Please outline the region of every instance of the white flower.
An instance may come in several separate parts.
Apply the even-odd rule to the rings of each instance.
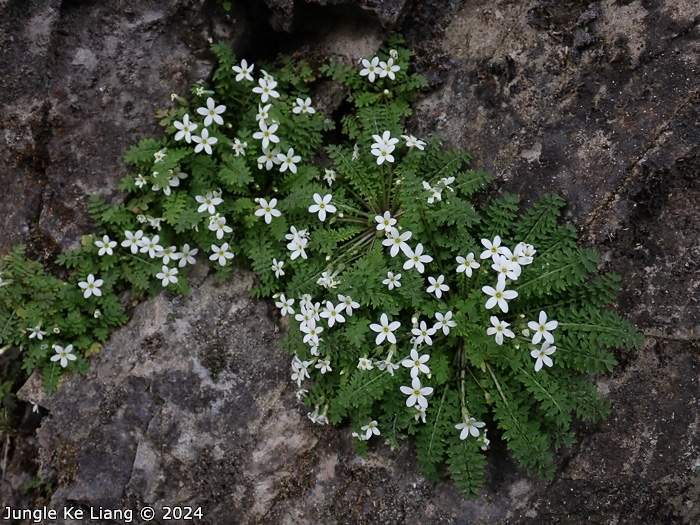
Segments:
[[[269,117],[269,110],[271,109],[272,105],[273,104],[268,104],[264,106],[258,104],[258,111],[256,115],[256,121],[262,121],[266,122]]]
[[[277,82],[273,80],[266,80],[263,78],[258,80],[259,86],[252,89],[253,92],[261,95],[261,102],[266,103],[269,97],[275,98],[279,98],[279,93],[273,89],[277,86]]]
[[[275,304],[277,307],[281,309],[281,316],[285,316],[288,314],[294,314],[294,310],[293,310],[292,306],[295,301],[293,298],[287,299],[283,293],[279,297],[279,301],[276,301]]]
[[[281,216],[281,212],[275,208],[277,201],[276,197],[272,199],[268,202],[265,198],[260,198],[258,202],[260,208],[255,211],[255,216],[264,216],[264,219],[267,224],[271,223],[273,217],[277,217]]]
[[[429,204],[433,204],[436,200],[441,202],[442,198],[441,196],[442,192],[442,188],[438,186],[431,187],[429,183],[423,180],[422,184],[423,188],[432,193],[425,201]]]
[[[449,290],[449,286],[446,284],[444,284],[444,275],[441,275],[436,279],[432,277],[428,277],[428,279],[431,284],[427,289],[427,293],[434,293],[437,298],[441,298],[443,291]]]
[[[390,350],[386,359],[387,360],[382,360],[377,363],[378,368],[383,371],[385,370],[392,376],[394,375],[394,371],[401,367],[397,364],[395,364],[391,361],[394,351]]]
[[[80,288],[84,289],[84,298],[88,298],[92,295],[98,297],[102,295],[102,293],[99,287],[102,286],[104,281],[101,279],[96,280],[93,274],[89,274],[86,281],[79,282],[78,285]]]
[[[332,273],[329,271],[324,271],[321,276],[315,283],[325,288],[336,288],[341,282],[335,278],[339,275],[339,270],[337,270]]]
[[[320,369],[320,371],[322,375],[328,372],[332,371],[332,369],[330,365],[330,360],[328,359],[325,359],[318,361],[315,366],[315,368]]]
[[[209,137],[209,131],[204,127],[201,132],[201,136],[192,135],[192,140],[198,144],[195,148],[195,153],[199,153],[203,148],[205,152],[210,155],[212,154],[212,150],[211,146],[218,142],[218,138],[214,137]]]
[[[375,221],[378,223],[376,227],[377,231],[390,231],[391,227],[392,227],[396,224],[397,220],[391,216],[390,211],[386,211],[383,215],[379,215],[375,216]]]
[[[212,255],[208,258],[213,261],[217,260],[221,266],[225,266],[227,259],[232,259],[235,255],[227,250],[229,250],[229,243],[224,243],[219,247],[213,244],[211,245]]]
[[[162,286],[165,287],[170,283],[174,283],[178,282],[178,278],[176,276],[178,272],[177,268],[173,268],[171,269],[167,266],[163,264],[161,272],[156,274],[156,278],[161,279],[162,281]]]
[[[44,335],[46,335],[46,332],[41,330],[41,326],[40,324],[32,328],[28,328],[26,329],[30,331],[29,337],[30,339],[35,338],[38,340],[42,340]]]
[[[390,255],[393,257],[397,255],[400,249],[407,257],[413,256],[413,254],[409,246],[406,242],[412,236],[412,232],[407,231],[402,234],[395,228],[391,227],[388,233],[388,237],[382,241],[383,246],[391,246]]]
[[[470,434],[474,437],[478,438],[480,433],[479,428],[485,427],[485,423],[476,421],[476,418],[471,417],[464,422],[456,424],[455,427],[456,429],[461,430],[460,437],[461,440],[465,440]]]
[[[308,390],[306,389],[299,389],[296,393],[295,395],[298,401],[302,401],[306,396],[308,394]]]
[[[392,271],[387,271],[387,278],[382,281],[383,284],[387,286],[389,290],[393,290],[395,288],[401,287],[400,278],[401,280],[401,273],[394,275]]]
[[[253,134],[253,138],[257,139],[262,141],[262,149],[265,150],[269,148],[271,142],[275,143],[279,143],[279,138],[275,134],[279,126],[279,123],[274,122],[268,127],[264,120],[260,120],[259,125],[260,129],[261,130]]]
[[[245,151],[248,146],[247,142],[241,142],[239,138],[235,138],[233,145],[232,143],[232,148],[235,152],[235,156],[244,155],[245,155]]]
[[[178,265],[180,267],[185,267],[187,263],[194,265],[197,261],[193,258],[198,252],[197,248],[190,249],[189,244],[184,244],[182,250],[180,253],[180,261]]]
[[[336,172],[333,170],[329,169],[325,169],[324,180],[328,183],[329,187],[333,185],[332,184],[336,179]]]
[[[389,323],[387,314],[383,313],[380,318],[380,324],[370,324],[370,329],[378,333],[375,340],[375,345],[380,345],[386,338],[391,344],[396,344],[396,338],[392,332],[400,327],[400,322],[396,321]]]
[[[54,348],[57,355],[52,356],[51,359],[52,362],[60,361],[60,365],[64,368],[66,367],[69,361],[73,361],[77,359],[75,355],[72,353],[74,345],[70,344],[64,348],[56,344]]]
[[[345,317],[341,313],[345,306],[344,304],[340,303],[337,307],[333,305],[333,303],[327,300],[325,308],[321,311],[320,316],[327,319],[329,328],[333,326],[336,322],[341,323],[345,322]]]
[[[401,392],[409,396],[406,402],[406,407],[411,407],[418,405],[427,409],[428,401],[426,397],[434,392],[432,387],[422,387],[419,377],[413,377],[411,387],[405,386],[400,387]]]
[[[143,233],[141,230],[137,230],[136,233],[131,233],[128,229],[124,233],[126,240],[121,242],[124,248],[131,248],[131,253],[137,253],[141,245],[141,237],[143,237]]]
[[[222,126],[224,122],[220,115],[226,110],[226,107],[222,105],[216,106],[213,98],[209,97],[207,100],[207,107],[201,107],[196,110],[199,115],[205,116],[204,122],[204,126],[207,127],[211,125],[212,121]]]
[[[379,77],[383,78],[388,76],[391,80],[395,80],[395,72],[399,72],[400,68],[401,67],[393,63],[393,58],[389,58],[386,62],[382,61],[379,64]]]
[[[527,265],[532,263],[534,255],[536,252],[534,246],[521,242],[516,247],[514,250],[514,256],[519,257],[518,263],[521,265]]]
[[[338,294],[338,301],[344,305],[344,310],[348,316],[352,316],[353,309],[358,309],[360,306],[360,304],[356,302],[349,296],[345,296],[341,294]]]
[[[517,280],[521,272],[519,264],[509,259],[508,254],[512,255],[508,249],[505,255],[498,254],[493,256],[493,260],[492,269],[498,272],[498,279],[505,281],[506,279]]]
[[[416,411],[416,412],[414,416],[415,421],[417,421],[421,420],[424,425],[426,422],[426,409],[420,406],[415,406],[413,407]]]
[[[117,246],[117,242],[111,241],[107,235],[104,235],[102,239],[95,241],[95,245],[99,248],[98,255],[101,256],[106,254],[109,255],[113,255],[113,248]]]
[[[293,109],[293,113],[297,114],[304,113],[313,114],[317,111],[311,106],[311,99],[307,97],[305,100],[298,98],[296,100],[296,105]]]
[[[189,115],[185,114],[181,123],[177,121],[173,122],[174,127],[179,130],[175,135],[174,140],[179,141],[184,138],[187,143],[191,143],[192,138],[190,134],[198,128],[198,124],[189,122]]]
[[[385,144],[380,144],[382,145],[377,145],[371,149],[371,153],[377,157],[377,165],[380,165],[386,161],[390,163],[393,163],[395,159],[391,154],[395,148],[392,146],[388,146]]]
[[[452,311],[447,311],[444,315],[439,312],[436,312],[435,315],[437,322],[434,326],[435,331],[442,329],[444,334],[448,335],[450,331],[450,328],[453,328],[457,326],[456,322],[452,320],[453,315]]]
[[[497,303],[502,312],[507,313],[508,311],[508,305],[506,301],[507,300],[513,299],[518,296],[518,292],[511,290],[505,290],[505,280],[499,280],[495,289],[493,287],[487,286],[482,287],[482,291],[491,297],[487,300],[485,307],[487,309],[492,309]]]
[[[254,69],[254,63],[248,66],[247,62],[244,58],[239,65],[241,66],[232,66],[232,70],[237,73],[235,80],[239,82],[244,79],[249,81],[253,81],[253,77],[251,75]]]
[[[355,143],[353,147],[353,153],[351,159],[351,161],[354,161],[358,159],[359,157],[359,144]]]
[[[276,277],[278,278],[283,275],[285,275],[285,272],[283,271],[284,261],[277,261],[276,258],[273,258],[273,263],[271,267],[271,270],[275,272]]]
[[[486,429],[483,434],[481,434],[477,439],[477,443],[481,443],[480,448],[484,451],[488,450],[490,442],[490,441],[486,436],[486,431],[487,433]]]
[[[226,225],[226,218],[218,215],[211,216],[210,219],[209,230],[216,232],[217,239],[222,239],[225,233],[232,233],[232,228]]]
[[[554,320],[547,322],[547,315],[545,311],[541,311],[539,315],[539,323],[531,320],[527,326],[535,332],[532,339],[532,344],[538,344],[543,337],[547,343],[554,344],[554,338],[550,331],[556,329],[558,325],[558,321]]]
[[[377,149],[383,145],[391,148],[390,152],[395,149],[395,145],[399,142],[399,138],[392,138],[389,130],[385,130],[381,136],[376,134],[372,136],[375,143],[371,146]]]
[[[139,188],[141,188],[147,184],[147,180],[142,174],[138,174],[138,175],[135,179],[134,184]]]
[[[432,345],[432,341],[431,336],[435,334],[436,330],[435,328],[428,328],[425,321],[421,321],[419,327],[413,328],[411,333],[416,336],[415,343],[417,345],[424,343],[428,345]]]
[[[274,81],[274,77],[271,75],[266,71],[261,69],[261,72],[263,76],[263,78],[266,82],[270,82]]]
[[[361,430],[365,432],[365,439],[368,439],[372,437],[372,435],[380,435],[380,431],[377,427],[377,421],[373,420],[368,424],[361,427]]]
[[[201,204],[198,208],[198,213],[208,212],[210,215],[214,215],[216,212],[215,206],[220,205],[223,201],[220,197],[214,196],[212,192],[208,192],[205,196],[197,195],[194,199]]]
[[[413,348],[410,353],[410,357],[400,363],[405,367],[411,369],[410,374],[412,378],[416,378],[419,373],[429,374],[430,370],[428,366],[424,364],[430,359],[430,355],[426,354],[420,356],[415,348]],[[424,321],[422,326],[425,326]]]
[[[360,72],[360,76],[367,76],[370,82],[374,82],[376,75],[381,73],[378,70],[379,58],[375,56],[371,61],[364,59],[361,61],[364,68]]]
[[[281,163],[278,157],[280,151],[276,148],[271,151],[263,148],[262,152],[263,154],[262,156],[258,157],[257,161],[259,170],[263,168],[263,164],[268,171],[272,169],[276,165]]]
[[[171,247],[165,248],[156,254],[157,258],[162,258],[162,262],[165,264],[169,263],[171,259],[173,260],[177,260],[181,258],[182,254],[178,252],[175,246],[169,246]]]
[[[319,220],[324,221],[326,217],[326,213],[333,213],[337,211],[337,208],[333,205],[329,204],[332,198],[332,194],[327,194],[322,198],[318,193],[314,193],[313,197],[315,204],[310,206],[308,210],[311,213],[318,213]]]
[[[316,326],[315,321],[311,320],[304,325],[300,326],[300,331],[304,333],[303,342],[314,346],[318,346],[320,340],[318,335],[325,330],[320,326]],[[290,313],[295,313],[290,307],[286,307]],[[282,315],[285,315],[283,308]],[[288,300],[293,302],[293,299]]]
[[[406,142],[406,146],[410,148],[415,147],[420,150],[424,150],[426,143],[423,141],[418,139],[411,134],[406,135],[400,135]]]
[[[480,254],[480,259],[487,259],[492,257],[501,253],[502,251],[500,247],[501,241],[500,236],[495,236],[492,242],[487,239],[481,239],[481,244],[487,249]]]
[[[504,336],[511,338],[515,338],[515,334],[507,328],[510,324],[504,321],[500,321],[496,316],[491,316],[490,320],[493,326],[487,329],[487,335],[495,335],[495,340],[498,345],[502,345]]]
[[[480,268],[480,264],[475,261],[473,253],[469,253],[466,258],[459,256],[456,257],[456,261],[460,264],[457,268],[457,273],[464,272],[468,277],[472,277],[472,269]]]
[[[164,219],[160,218],[156,218],[152,217],[149,215],[147,215],[146,218],[147,221],[151,227],[160,231],[161,229],[160,222]]]
[[[373,369],[373,365],[371,359],[365,358],[367,357],[365,357],[359,358],[357,368],[361,370],[371,370]]]
[[[151,238],[144,236],[140,239],[141,244],[140,253],[148,253],[150,258],[155,258],[157,253],[158,252],[162,251],[162,246],[158,245],[159,239],[159,235],[156,235]]]
[[[535,367],[534,368],[537,373],[542,369],[543,363],[549,367],[553,367],[553,361],[549,356],[556,351],[556,346],[550,346],[550,342],[545,341],[542,346],[540,350],[534,349],[531,352],[531,357],[536,359]]]
[[[293,173],[297,172],[296,164],[301,161],[301,157],[297,155],[294,155],[294,149],[290,148],[286,155],[281,153],[276,156],[281,163],[280,172],[284,172],[288,169]]]
[[[162,162],[164,159],[167,153],[167,148],[164,148],[154,153],[154,163]]]
[[[415,251],[411,251],[410,248],[405,252],[409,259],[404,263],[403,267],[404,271],[415,267],[419,273],[424,273],[424,263],[429,263],[434,260],[431,256],[422,254],[423,250],[423,245],[419,242],[416,247]]]
[[[293,260],[297,259],[300,255],[304,259],[308,258],[306,253],[305,248],[308,243],[308,238],[298,238],[287,244],[287,248],[293,253],[289,256]]]

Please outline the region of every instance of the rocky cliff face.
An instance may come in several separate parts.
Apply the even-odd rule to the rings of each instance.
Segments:
[[[281,1],[237,2],[227,14],[214,1],[34,1],[0,0],[0,54],[3,126],[0,141],[1,216],[0,250],[25,241],[36,258],[50,259],[55,250],[73,246],[90,227],[84,208],[90,193],[118,199],[116,185],[126,171],[120,160],[127,146],[157,131],[153,111],[212,71],[208,39],[224,39],[240,53],[255,58],[280,52],[355,59],[373,52],[389,30],[402,30],[417,53],[417,67],[432,83],[407,125],[416,136],[438,133],[474,153],[474,165],[494,171],[498,181],[492,192],[512,191],[529,201],[546,192],[561,192],[569,201],[569,218],[580,227],[585,242],[604,252],[606,267],[624,276],[618,305],[647,335],[647,347],[632,355],[621,354],[615,375],[596,380],[614,407],[606,422],[580,426],[579,445],[561,455],[558,475],[551,484],[526,476],[497,445],[489,454],[490,474],[482,497],[466,502],[450,485],[424,482],[408,445],[396,453],[377,445],[366,460],[354,457],[347,429],[312,426],[294,395],[287,356],[277,349],[280,327],[269,304],[247,298],[253,276],[241,269],[228,284],[216,285],[203,268],[190,297],[164,296],[136,307],[132,321],[114,334],[85,377],[70,377],[55,395],[46,398],[34,377],[20,392],[25,399],[38,402],[46,412],[35,438],[7,440],[1,500],[25,507],[19,487],[31,477],[26,468],[36,454],[43,479],[53,483],[49,504],[129,508],[170,505],[201,506],[207,523],[567,523],[694,523],[700,520],[700,461],[698,360],[700,261],[700,9],[693,0],[567,2],[548,0]]]

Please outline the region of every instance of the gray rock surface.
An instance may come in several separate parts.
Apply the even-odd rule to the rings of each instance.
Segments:
[[[474,153],[474,166],[492,170],[499,180],[492,192],[515,191],[528,203],[545,192],[561,192],[569,202],[568,215],[581,229],[584,242],[604,252],[605,267],[624,277],[618,305],[647,335],[647,347],[633,354],[619,353],[616,373],[596,381],[613,405],[607,421],[579,426],[579,445],[559,456],[560,468],[553,483],[527,476],[494,441],[486,487],[478,499],[466,502],[449,484],[427,484],[418,471],[410,445],[394,453],[378,444],[365,461],[354,456],[347,429],[313,426],[294,397],[287,356],[275,348],[279,335],[269,304],[246,298],[252,277],[241,269],[228,284],[216,285],[202,273],[189,298],[163,296],[137,307],[134,320],[115,334],[85,377],[71,377],[52,398],[45,398],[34,379],[20,393],[50,410],[37,434],[42,475],[55,483],[50,505],[116,505],[123,508],[182,503],[201,504],[208,523],[390,523],[518,524],[567,523],[693,524],[700,521],[699,335],[700,237],[700,7],[692,0],[561,2],[553,0],[423,0],[374,3],[398,11],[396,18],[356,8],[370,2],[297,2],[299,11],[283,11],[293,3],[266,1],[275,11],[302,14],[288,30],[308,30],[318,20],[319,33],[263,42],[271,33],[259,32],[271,12],[237,5],[228,17],[213,3],[183,0],[175,2],[0,2],[0,51],[3,127],[0,139],[0,212],[11,227],[0,230],[0,249],[28,240],[37,258],[73,244],[89,227],[83,205],[91,191],[112,197],[124,170],[120,160],[125,147],[156,130],[152,112],[210,71],[207,37],[223,38],[242,49],[254,42],[303,53],[353,57],[371,53],[390,24],[399,24],[417,54],[417,69],[430,79],[431,88],[406,126],[418,137],[437,132]],[[20,497],[2,485],[3,502]]]

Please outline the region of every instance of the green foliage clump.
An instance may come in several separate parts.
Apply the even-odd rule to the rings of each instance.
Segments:
[[[174,96],[177,106],[157,113],[166,136],[142,141],[128,151],[124,160],[135,169],[119,186],[129,194],[122,204],[111,205],[93,197],[89,212],[100,227],[99,235],[86,237],[81,249],[61,255],[58,262],[70,272],[66,283],[52,278],[14,252],[1,266],[10,284],[0,292],[4,305],[2,343],[28,347],[25,366],[42,368],[49,388],[55,388],[60,367],[48,360],[52,341],[71,341],[81,356],[67,365],[78,372],[86,367],[84,356],[123,319],[115,293],[128,288],[137,296],[156,294],[165,287],[185,294],[187,267],[197,258],[208,258],[222,280],[230,273],[233,259],[251,267],[259,276],[252,295],[272,298],[291,324],[282,346],[292,355],[290,375],[316,424],[349,422],[360,454],[374,435],[395,447],[412,435],[424,473],[433,480],[446,471],[461,490],[474,496],[483,481],[489,435],[501,437],[523,466],[548,478],[555,473],[553,450],[574,443],[573,418],[594,419],[605,416],[607,408],[587,374],[610,371],[616,363],[611,349],[637,347],[642,339],[630,323],[608,309],[620,279],[598,273],[599,255],[577,246],[576,229],[560,222],[564,200],[551,194],[524,211],[516,196],[506,195],[477,210],[471,197],[492,180],[488,173],[470,168],[470,154],[446,148],[438,138],[417,139],[405,126],[413,102],[426,80],[410,71],[410,53],[397,36],[359,68],[338,63],[323,65],[319,72],[346,87],[350,110],[340,119],[341,129],[314,109],[309,96],[316,74],[307,64],[287,61],[279,69],[240,62],[224,44],[212,46],[220,62],[210,84],[195,85],[190,99]],[[101,297],[82,296],[90,275],[103,280]],[[35,325],[48,328],[44,341],[28,340],[26,329]],[[105,253],[104,243],[114,242],[114,253]]]

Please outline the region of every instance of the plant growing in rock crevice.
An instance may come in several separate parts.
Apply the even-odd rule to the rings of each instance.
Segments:
[[[103,341],[109,326],[124,322],[114,293],[124,290],[152,296],[165,288],[185,294],[187,268],[199,258],[208,258],[222,280],[230,273],[233,259],[249,265],[259,276],[252,295],[273,298],[282,315],[290,317],[290,330],[282,345],[292,356],[290,375],[316,424],[350,422],[359,453],[375,435],[393,447],[414,434],[417,454],[426,475],[435,480],[445,466],[459,488],[473,495],[482,483],[490,429],[498,428],[513,454],[526,467],[544,476],[554,475],[553,449],[573,444],[572,418],[594,419],[604,416],[607,407],[585,374],[611,370],[615,363],[610,348],[639,346],[641,337],[627,321],[605,308],[613,299],[619,279],[612,275],[597,275],[598,255],[576,246],[576,229],[558,223],[564,200],[551,194],[524,211],[515,196],[507,195],[476,211],[469,198],[491,180],[489,174],[469,168],[470,154],[444,148],[439,138],[417,138],[404,126],[418,89],[427,85],[421,76],[408,73],[410,54],[396,37],[375,57],[363,60],[360,68],[331,62],[320,71],[347,88],[352,109],[341,119],[343,141],[328,144],[326,133],[336,126],[313,108],[309,85],[316,77],[309,65],[287,61],[279,71],[241,62],[222,44],[212,46],[220,61],[211,84],[194,86],[191,100],[174,95],[179,105],[158,114],[167,136],[144,140],[128,152],[125,160],[139,171],[124,178],[121,186],[130,196],[116,207],[92,198],[90,212],[102,229],[97,236],[85,236],[82,248],[62,255],[57,262],[73,270],[66,284],[51,280],[48,292],[64,297],[80,321],[50,338],[58,357],[49,362],[48,343],[30,340],[44,328],[60,321],[42,315],[38,294],[20,299],[0,290],[7,311],[22,309],[24,316],[4,315],[3,343],[28,346],[28,367],[43,367],[53,389],[61,367],[84,370],[92,336]],[[1,264],[12,280],[18,277],[19,252]]]

